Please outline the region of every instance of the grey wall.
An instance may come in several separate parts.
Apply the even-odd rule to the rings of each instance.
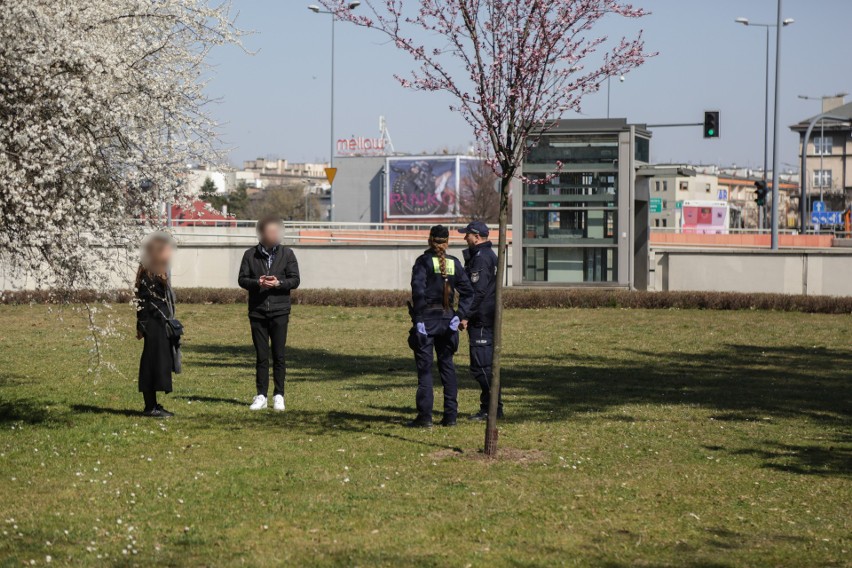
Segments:
[[[411,266],[427,245],[416,244],[348,244],[296,245],[292,246],[299,262],[303,289],[333,289],[410,290]],[[252,241],[225,243],[194,241],[179,243],[173,263],[172,277],[175,287],[237,288],[237,272],[244,252]],[[135,273],[135,263],[129,258],[118,261],[119,256],[104,248],[104,258],[110,259],[111,286],[117,288],[128,287]],[[0,261],[0,290],[32,289],[36,287],[36,279],[16,277],[9,273],[6,266]],[[449,252],[462,259],[462,248],[454,246]]]
[[[383,194],[385,157],[337,157],[334,162],[338,170],[333,186],[333,215],[332,220],[336,222],[352,222],[375,223],[382,222],[383,216],[382,198]]]
[[[653,249],[649,289],[663,291],[722,291],[845,296],[852,296],[852,251],[837,249],[784,250],[777,252],[760,249],[741,250],[733,249],[703,250],[682,248],[678,249]]]

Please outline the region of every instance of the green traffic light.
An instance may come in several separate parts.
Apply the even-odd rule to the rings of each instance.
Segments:
[[[708,131],[708,136],[712,136],[711,137],[715,135],[715,130],[711,129],[709,130]]]

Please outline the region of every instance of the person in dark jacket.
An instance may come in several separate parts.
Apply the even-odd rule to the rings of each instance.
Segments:
[[[458,231],[465,235],[468,249],[463,252],[465,263],[465,269],[471,281],[474,291],[474,296],[468,320],[462,322],[462,329],[468,329],[470,358],[470,370],[472,378],[480,384],[480,410],[469,418],[473,420],[487,420],[490,397],[490,386],[493,376],[492,368],[494,327],[494,315],[496,307],[496,289],[497,257],[488,238],[489,230],[485,223],[477,221]],[[502,397],[499,396],[498,417],[502,417],[503,413]]]
[[[449,231],[446,227],[439,225],[431,228],[428,248],[414,263],[411,280],[412,301],[409,305],[413,326],[409,334],[409,346],[414,352],[418,376],[418,386],[416,396],[417,417],[406,425],[410,427],[431,427],[434,397],[432,371],[433,351],[437,353],[438,366],[444,394],[444,404],[441,425],[452,426],[456,425],[458,411],[457,394],[457,380],[453,357],[459,345],[458,331],[461,321],[468,318],[473,297],[473,290],[468,277],[458,259],[446,254],[449,240]],[[457,310],[453,309],[453,301],[457,291],[459,297]]]
[[[175,298],[169,282],[169,268],[173,252],[173,240],[167,233],[157,232],[148,236],[143,244],[142,257],[135,282],[137,305],[137,339],[145,339],[139,367],[138,388],[144,399],[144,415],[157,418],[173,417],[157,400],[157,392],[171,393],[172,389],[172,371],[179,371],[179,338],[169,327],[169,320],[175,320]]]
[[[286,369],[285,350],[291,305],[290,293],[301,284],[298,264],[292,249],[282,246],[282,221],[276,217],[265,217],[258,222],[257,227],[260,243],[246,251],[242,260],[238,276],[238,285],[248,291],[248,311],[253,343],[256,351],[256,395],[250,407],[254,411],[268,408],[269,368],[270,342],[272,354],[274,387],[273,409],[282,412],[285,408],[284,394]]]

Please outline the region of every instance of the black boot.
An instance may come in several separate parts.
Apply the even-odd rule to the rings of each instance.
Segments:
[[[156,407],[162,417],[166,417],[165,418],[174,416],[174,414],[166,410],[162,405],[158,404]]]
[[[455,417],[450,417],[444,416],[440,423],[441,426],[447,427],[451,427],[456,426],[457,422],[457,418]]]
[[[469,419],[475,421],[483,421],[487,420],[488,416],[488,412],[484,410],[480,410],[479,412],[475,414],[470,416]],[[498,409],[497,418],[502,419],[504,418],[504,414],[502,408]]]
[[[424,417],[419,416],[411,421],[405,424],[406,427],[413,428],[431,428],[433,425],[432,419]]]

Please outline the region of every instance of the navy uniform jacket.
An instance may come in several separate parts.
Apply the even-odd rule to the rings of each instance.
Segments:
[[[444,281],[440,271],[438,256],[429,248],[416,260],[412,270],[411,287],[412,291],[413,315],[415,321],[421,321],[424,314],[428,309],[441,309],[443,302],[443,295]],[[454,294],[458,292],[459,297],[458,308],[455,313],[462,320],[467,319],[471,311],[471,305],[473,301],[473,290],[468,276],[459,260],[451,255],[446,255],[446,267],[450,289],[450,307],[452,308]]]
[[[492,249],[492,243],[488,240],[472,249],[468,248],[463,253],[465,260],[465,268],[474,289],[474,297],[469,316],[469,326],[474,327],[493,327],[496,305],[496,288],[497,256]]]

